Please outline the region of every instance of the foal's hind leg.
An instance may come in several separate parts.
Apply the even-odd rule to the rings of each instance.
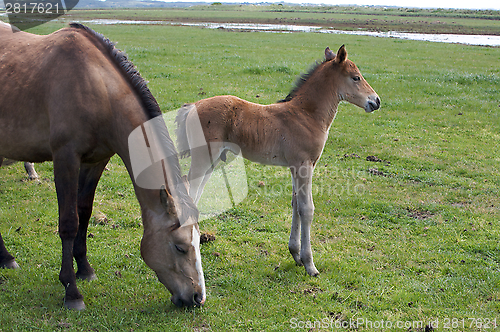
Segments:
[[[39,178],[39,177],[36,171],[35,171],[33,163],[27,162],[25,162],[24,165],[26,171],[30,180],[35,180]]]
[[[189,194],[193,199],[194,203],[197,204],[201,198],[203,190],[211,175],[213,170],[220,160],[220,156],[222,143],[215,142],[217,143],[210,143],[210,149],[206,146],[196,148],[191,151],[192,156],[191,165],[188,176],[190,188]],[[215,153],[217,155],[211,155],[211,153]]]
[[[109,159],[97,164],[82,164],[80,169],[78,191],[78,209],[79,223],[78,232],[75,239],[73,249],[73,255],[76,261],[78,268],[76,275],[77,279],[92,280],[97,278],[93,269],[90,265],[87,258],[87,248],[86,244],[88,224],[92,213],[92,209],[96,188],[103,171],[109,160]]]
[[[297,199],[295,190],[295,186],[293,186],[292,201],[292,223],[289,241],[289,250],[296,263],[300,266],[304,265],[303,264],[300,258],[300,219],[298,215],[297,208]]]
[[[299,165],[296,169],[292,167],[292,174],[294,182],[294,187],[296,196],[296,212],[297,216],[300,220],[300,230],[301,228],[300,239],[301,246],[300,255],[300,259],[309,275],[313,276],[317,276],[319,273],[314,264],[310,240],[310,230],[314,213],[314,206],[312,196],[312,177],[314,166],[309,163]],[[292,228],[293,226],[293,219],[292,221]]]
[[[196,205],[197,205],[201,197],[203,191],[204,185],[212,173],[210,172],[211,166],[211,161],[204,158],[197,158],[193,155],[190,169],[188,174],[189,188],[189,194],[193,200]]]

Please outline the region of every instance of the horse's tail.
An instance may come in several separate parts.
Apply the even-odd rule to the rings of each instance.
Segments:
[[[175,121],[177,125],[176,133],[177,139],[178,151],[180,158],[185,158],[190,156],[190,150],[189,143],[187,137],[187,127],[186,125],[187,117],[191,110],[195,109],[195,104],[184,104],[178,111]]]

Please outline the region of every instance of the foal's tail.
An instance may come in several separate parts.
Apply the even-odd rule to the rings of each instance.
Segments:
[[[187,117],[191,110],[195,109],[195,104],[185,104],[178,110],[175,122],[177,123],[177,127],[176,131],[177,139],[178,151],[180,158],[185,158],[190,156],[190,150],[189,143],[187,137],[187,128],[186,123]]]

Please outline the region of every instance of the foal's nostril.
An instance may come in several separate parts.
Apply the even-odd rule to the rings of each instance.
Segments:
[[[373,111],[379,109],[380,107],[381,102],[379,97],[378,96],[374,98],[370,98],[369,103],[372,110]]]

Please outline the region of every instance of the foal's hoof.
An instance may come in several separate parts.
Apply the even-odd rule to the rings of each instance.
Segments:
[[[313,266],[312,268],[306,268],[306,271],[310,276],[315,277],[319,276],[319,274],[320,274],[318,270]]]
[[[290,250],[290,252],[294,260],[298,266],[303,266],[302,260],[300,258],[300,254],[296,253],[295,253]]]
[[[38,174],[31,174],[29,175],[28,176],[29,180],[31,181],[38,180],[39,178]]]
[[[86,309],[83,299],[78,299],[76,300],[72,300],[66,301],[65,299],[64,305],[66,309],[68,309],[80,311]]]
[[[13,269],[18,269],[19,267],[18,263],[14,260],[4,263],[2,263],[0,264],[0,268]]]

